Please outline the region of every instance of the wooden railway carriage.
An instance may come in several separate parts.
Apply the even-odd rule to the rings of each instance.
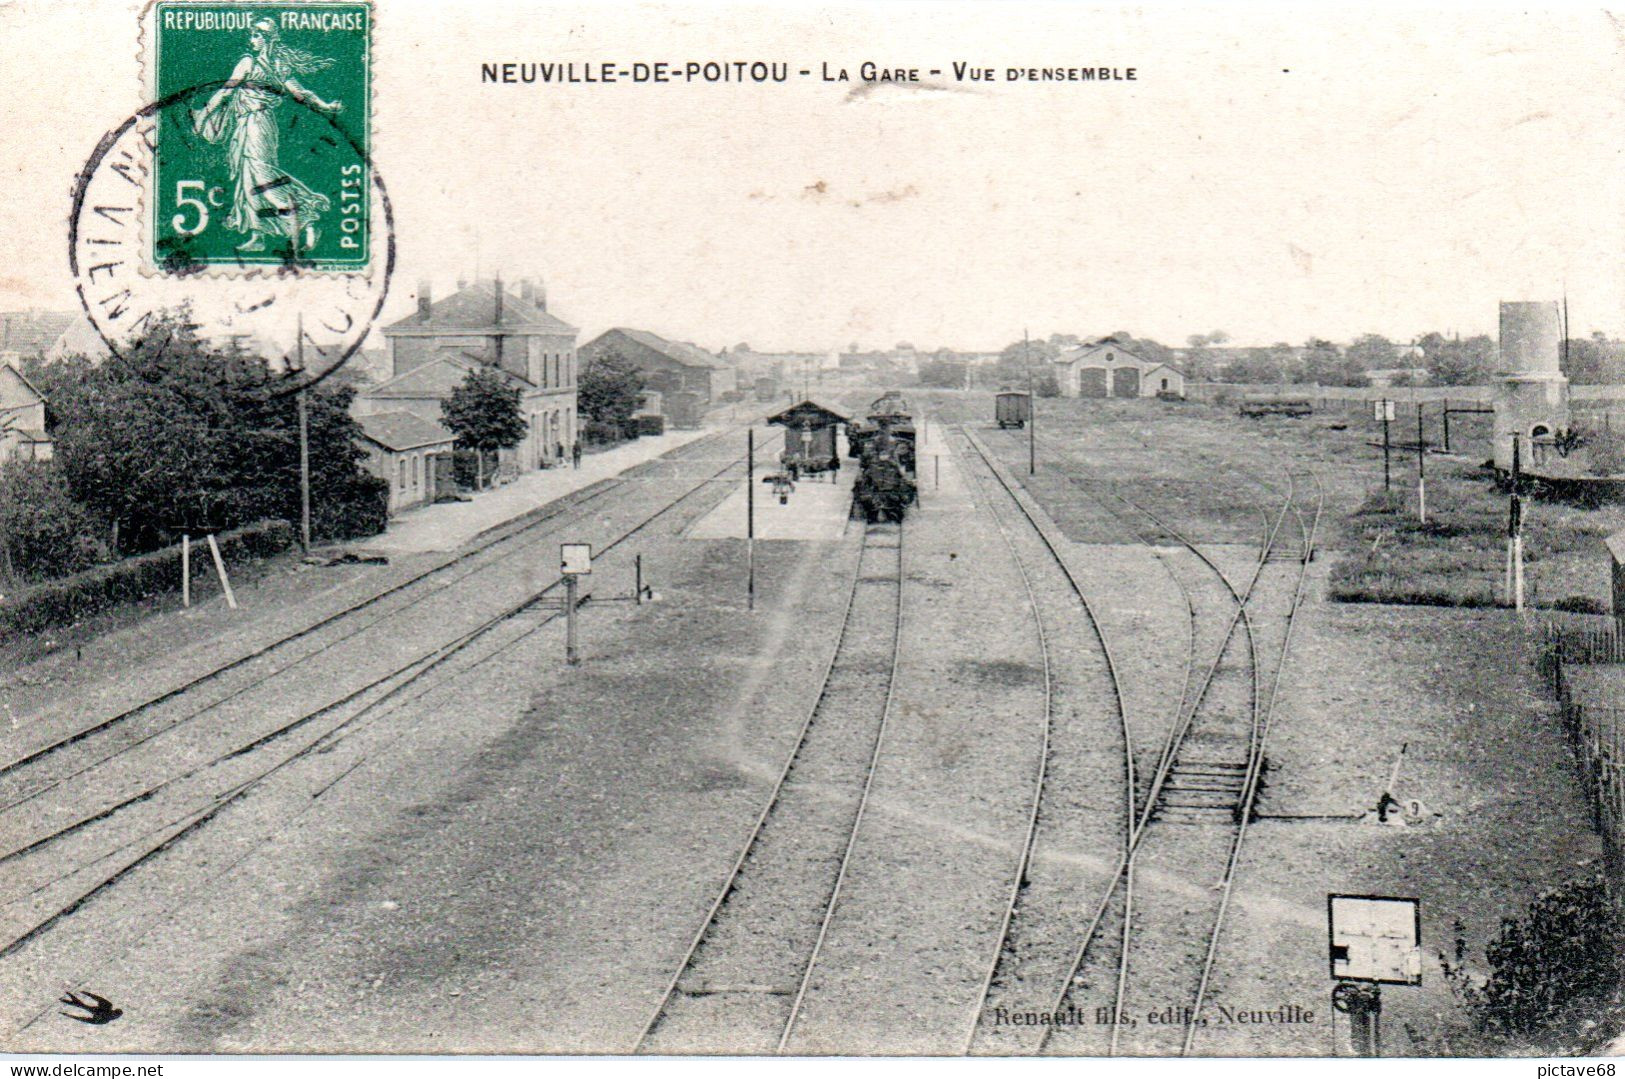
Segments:
[[[1024,428],[1031,415],[1031,398],[1026,392],[1003,390],[995,396],[995,418],[999,428]]]
[[[700,393],[685,390],[666,394],[665,401],[665,413],[671,427],[679,429],[693,429],[701,426],[703,403]]]
[[[801,473],[813,473],[840,469],[836,438],[838,426],[852,424],[848,418],[810,400],[806,400],[770,417],[768,423],[786,427],[783,459],[786,465],[793,461]]]
[[[1268,415],[1305,416],[1312,414],[1314,410],[1313,399],[1305,395],[1251,394],[1246,396],[1240,405],[1239,412],[1242,416],[1255,417]]]

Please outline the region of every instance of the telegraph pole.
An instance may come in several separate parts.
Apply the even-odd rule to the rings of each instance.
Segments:
[[[311,520],[307,388],[302,384],[297,393],[297,404],[299,448],[301,522],[300,533],[302,552],[308,555],[311,543]],[[298,377],[304,379],[305,369],[303,347],[302,312],[298,316],[296,349],[298,372]]]
[[[755,588],[754,557],[754,427],[747,428],[747,605],[749,610],[754,610]]]
[[[1522,611],[1524,604],[1524,581],[1521,527],[1522,523],[1522,507],[1519,489],[1521,481],[1521,437],[1514,431],[1509,508],[1506,584],[1507,601],[1518,611]]]
[[[1024,326],[1023,349],[1024,366],[1026,371],[1027,390],[1029,401],[1029,414],[1027,419],[1029,434],[1029,475],[1035,475],[1036,447],[1036,401],[1030,359],[1028,329]]]

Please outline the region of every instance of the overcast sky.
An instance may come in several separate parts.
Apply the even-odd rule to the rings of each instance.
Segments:
[[[400,258],[389,315],[408,312],[417,280],[432,277],[440,294],[475,269],[546,278],[553,310],[590,336],[612,325],[639,326],[715,348],[746,340],[757,348],[998,347],[1022,334],[1134,332],[1172,343],[1219,328],[1243,344],[1378,332],[1401,340],[1431,329],[1494,333],[1497,300],[1570,298],[1574,331],[1625,335],[1622,26],[1600,12],[1574,9],[1413,12],[1394,7],[1326,13],[1310,8],[1135,9],[972,4],[764,7],[380,2],[376,27],[375,158],[395,204]],[[0,124],[0,308],[74,306],[63,234],[73,176],[101,135],[141,104],[136,6],[23,1],[0,7],[9,113]],[[999,69],[991,85],[849,93],[853,86],[794,76],[788,85],[481,85],[481,62],[690,60],[779,60],[797,69],[881,64],[947,71],[956,59]],[[1137,68],[1137,81],[1102,84],[1003,82],[1009,65]]]

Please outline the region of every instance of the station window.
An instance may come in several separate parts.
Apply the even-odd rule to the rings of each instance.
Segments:
[[[398,467],[397,488],[401,491],[405,491],[407,487],[407,460],[403,457],[398,460]]]

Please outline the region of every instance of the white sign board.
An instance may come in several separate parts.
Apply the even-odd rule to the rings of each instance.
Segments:
[[[1419,901],[1411,898],[1343,895],[1328,895],[1329,938],[1331,975],[1334,979],[1390,984],[1421,985],[1420,922]]]
[[[1395,402],[1390,400],[1373,401],[1374,420],[1379,421],[1391,421],[1395,420]]]
[[[591,544],[561,544],[561,573],[565,575],[585,575],[591,573]]]

